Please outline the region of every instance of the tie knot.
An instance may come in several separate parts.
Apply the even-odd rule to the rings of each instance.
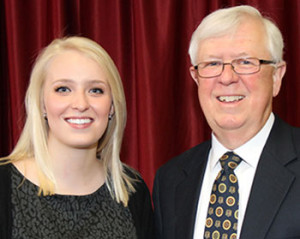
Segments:
[[[239,156],[232,152],[227,152],[220,158],[220,162],[222,167],[225,171],[232,170],[233,170],[238,166],[241,161],[241,158]]]

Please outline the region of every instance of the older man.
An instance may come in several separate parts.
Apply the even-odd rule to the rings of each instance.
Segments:
[[[272,238],[300,238],[300,130],[290,126],[272,113],[272,99],[279,93],[286,66],[282,59],[283,45],[282,35],[274,23],[262,16],[258,10],[249,6],[239,6],[216,11],[204,18],[192,36],[189,52],[193,66],[190,69],[191,75],[198,87],[199,101],[208,123],[212,130],[212,139],[197,146],[170,161],[158,170],[155,180],[153,192],[156,226],[156,238],[170,239],[203,238],[236,238],[249,239]]]

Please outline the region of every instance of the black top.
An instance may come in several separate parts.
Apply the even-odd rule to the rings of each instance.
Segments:
[[[37,187],[28,180],[23,181],[24,177],[12,165],[0,166],[0,238],[5,238],[9,239],[18,238],[102,238],[152,238],[152,210],[149,192],[145,184],[141,179],[136,185],[136,192],[130,196],[129,204],[126,208],[121,204],[113,200],[105,184],[92,194],[84,196],[69,196],[61,195],[45,196],[37,197]]]
[[[37,196],[38,187],[28,180],[24,180],[24,176],[14,167],[12,167],[12,206],[13,217],[12,238],[18,239],[19,238],[27,239],[38,238],[66,238],[79,239],[83,238],[88,239],[98,238],[109,239],[113,238],[136,239],[136,233],[129,207],[124,207],[122,203],[118,203],[112,199],[108,189],[105,184],[92,194],[84,196],[56,195],[50,196]]]

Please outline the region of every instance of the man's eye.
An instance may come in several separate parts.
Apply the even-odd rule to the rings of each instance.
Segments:
[[[216,61],[213,61],[205,63],[204,67],[213,67],[222,65],[222,62]]]
[[[103,94],[104,93],[103,89],[99,88],[94,88],[90,90],[91,93],[96,94]]]
[[[239,65],[253,65],[253,62],[250,60],[244,59],[240,59],[238,62]]]
[[[64,93],[72,91],[67,87],[59,87],[54,90],[57,92]]]

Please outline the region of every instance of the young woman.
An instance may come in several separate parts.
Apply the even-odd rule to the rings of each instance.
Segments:
[[[26,105],[27,119],[19,141],[10,155],[2,159],[0,170],[0,238],[127,238],[152,238],[152,210],[149,191],[142,179],[132,169],[121,163],[119,155],[126,119],[126,106],[123,88],[117,68],[105,50],[92,40],[80,36],[55,40],[41,52],[33,68],[26,96]]]

